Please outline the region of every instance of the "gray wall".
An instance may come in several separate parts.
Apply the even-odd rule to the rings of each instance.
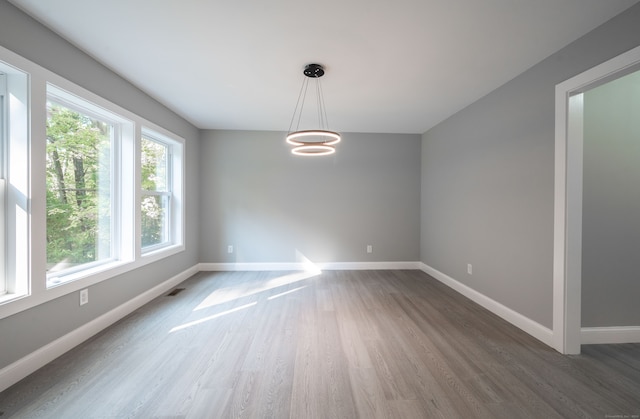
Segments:
[[[200,159],[201,173],[201,221],[200,262],[298,262],[298,252],[313,262],[413,261],[419,258],[420,153],[421,141],[420,135],[345,133],[335,155],[320,157],[292,156],[281,132],[235,131],[205,131],[202,138]],[[231,255],[227,253],[227,245],[233,245],[236,251]],[[373,254],[366,254],[366,244],[373,245]]]
[[[548,328],[552,328],[552,296],[554,165],[554,105],[555,85],[640,44],[640,5],[636,5],[543,61],[478,101],[438,125],[423,135],[421,231],[421,261]],[[466,273],[466,263],[473,263],[473,276]]]
[[[640,4],[557,53],[423,135],[421,144],[419,135],[347,134],[336,156],[314,160],[290,157],[280,133],[208,131],[200,148],[197,129],[6,2],[0,0],[0,43],[5,47],[187,139],[187,211],[186,252],[90,287],[91,303],[80,311],[75,293],[0,320],[0,335],[14,338],[1,340],[0,369],[193,265],[200,262],[295,262],[297,250],[313,261],[409,261],[420,260],[542,324],[551,328],[552,275],[554,85],[640,44]],[[474,264],[474,276],[466,275],[466,263]],[[233,256],[226,253],[228,243],[237,247]],[[374,254],[365,254],[366,243],[374,245]]]
[[[199,131],[193,126],[44,27],[5,1],[0,1],[0,45],[135,113],[181,136],[186,139],[186,251],[158,262],[90,287],[90,304],[79,308],[76,292],[0,320],[1,349],[0,354],[0,369],[127,301],[197,263],[197,228],[198,208],[197,204]],[[45,278],[32,278],[36,282]]]
[[[584,93],[583,243],[582,274],[582,325],[586,327],[619,326],[640,326],[640,305],[637,300],[640,295],[640,275],[637,264],[640,253],[640,71]]]

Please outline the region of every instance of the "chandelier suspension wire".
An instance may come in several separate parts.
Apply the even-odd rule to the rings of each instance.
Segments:
[[[328,119],[326,111],[326,106],[324,100],[324,96],[322,88],[321,80],[318,80],[318,93],[319,101],[321,105],[320,109],[321,115],[321,124],[322,129],[328,129],[329,126]]]
[[[294,146],[292,153],[296,155],[309,156],[318,156],[327,155],[335,153],[335,149],[334,145],[341,141],[341,137],[339,133],[328,130],[328,120],[322,87],[320,77],[324,76],[324,68],[318,64],[310,64],[305,67],[303,74],[307,77],[303,79],[286,138],[286,142]],[[319,129],[303,130],[299,130],[309,85],[309,79],[315,79],[316,109],[319,127]],[[295,131],[291,131],[295,122],[296,124]]]
[[[304,79],[300,89],[298,97],[291,120],[288,131],[288,134],[292,132],[292,129],[296,114],[298,110],[298,108],[300,104],[300,99],[303,98],[302,103],[303,101],[303,107],[304,103],[303,92],[304,90],[304,97],[306,97],[306,92],[305,88],[307,84],[304,83],[308,79]],[[302,113],[302,108],[298,118],[298,122],[296,126],[296,130],[298,130],[299,123],[300,121],[300,117]]]
[[[320,86],[321,81],[317,79],[316,86],[316,102],[318,118],[320,129],[325,129],[325,125],[324,124],[322,108],[323,104],[321,98],[321,84]]]

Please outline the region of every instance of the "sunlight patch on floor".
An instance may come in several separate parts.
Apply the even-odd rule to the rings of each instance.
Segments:
[[[303,289],[307,287],[306,285],[304,286],[298,287],[281,293],[268,297],[267,300],[271,300],[290,294],[298,291]]]
[[[319,275],[323,272],[317,266],[300,252],[296,250],[296,257],[298,261],[302,266],[304,270],[294,272],[284,275],[262,282],[256,286],[245,283],[241,284],[237,287],[228,287],[221,289],[217,289],[207,296],[193,311],[197,311],[238,299],[251,296],[311,278]]]
[[[171,333],[181,330],[204,323],[229,314],[249,308],[256,305],[258,302],[253,302],[248,304],[247,304],[228,310],[209,316],[175,327],[168,332]]]
[[[314,271],[313,272],[306,271],[302,272],[297,272],[285,275],[263,282],[256,286],[246,287],[247,283],[235,288],[228,288],[216,290],[207,296],[193,311],[196,311],[232,301],[238,299],[255,295],[267,291],[292,284],[301,281],[311,278],[319,274]]]

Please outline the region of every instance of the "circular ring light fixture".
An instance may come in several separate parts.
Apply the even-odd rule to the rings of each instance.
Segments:
[[[320,130],[305,130],[303,131],[299,131],[293,132],[287,135],[286,140],[288,144],[295,145],[303,145],[311,143],[321,143],[325,145],[334,145],[340,142],[341,138],[340,134],[332,131]],[[308,137],[318,137],[318,141],[307,141],[295,140],[298,138],[305,138]]]
[[[303,156],[323,156],[333,154],[336,152],[335,148],[331,146],[322,144],[306,144],[297,146],[292,149],[292,154]]]
[[[339,133],[327,130],[328,124],[322,90],[319,78],[325,74],[324,66],[318,64],[308,64],[303,71],[304,77],[302,85],[286,139],[287,144],[297,146],[292,149],[292,153],[296,155],[311,156],[321,156],[335,153],[335,147],[332,147],[341,141],[341,137]],[[304,130],[299,130],[297,125],[295,132],[291,130],[293,123],[297,118],[297,124],[299,125],[310,79],[315,80],[316,84],[315,90],[317,97],[319,124],[320,129]]]

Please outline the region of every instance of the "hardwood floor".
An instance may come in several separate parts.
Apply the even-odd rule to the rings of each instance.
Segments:
[[[287,272],[233,272],[199,273],[180,286],[185,289],[174,296],[162,296],[0,394],[0,416],[22,418],[386,418],[575,418],[640,417],[640,344],[584,346],[581,356],[563,356],[419,271],[329,271],[313,277]]]

